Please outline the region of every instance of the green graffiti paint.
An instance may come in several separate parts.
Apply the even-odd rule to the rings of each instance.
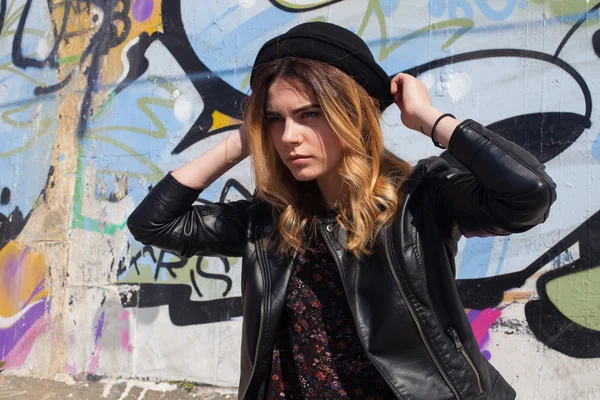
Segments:
[[[594,268],[559,277],[548,282],[546,286],[546,290],[549,298],[562,314],[578,324],[587,328],[600,331],[600,266]]]
[[[73,209],[73,216],[71,224],[71,229],[84,229],[93,232],[100,233],[100,224],[98,220],[93,218],[88,217],[82,214],[83,189],[85,176],[84,175],[84,168],[83,161],[84,151],[81,144],[78,149],[78,157],[76,173],[75,190]],[[104,223],[102,226],[103,228],[101,233],[112,236],[118,230],[124,229],[126,225],[126,220],[122,224]]]
[[[431,24],[410,33],[402,37],[390,45],[387,45],[388,39],[388,30],[383,10],[378,0],[370,0],[366,11],[360,26],[357,32],[358,36],[362,36],[370,20],[371,15],[375,14],[380,27],[381,47],[378,58],[381,61],[385,60],[392,52],[405,43],[420,36],[427,35],[431,32],[438,30],[450,28],[458,28],[456,32],[442,45],[442,50],[447,49],[463,35],[474,27],[474,23],[471,19],[465,18],[457,18]]]

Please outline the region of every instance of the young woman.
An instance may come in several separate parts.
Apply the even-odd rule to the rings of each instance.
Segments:
[[[481,354],[454,284],[456,244],[461,234],[469,236],[505,235],[525,231],[545,220],[555,196],[555,185],[532,155],[471,119],[460,122],[432,106],[426,87],[415,78],[401,73],[390,80],[374,60],[365,43],[358,36],[333,24],[314,22],[300,25],[265,44],[258,54],[251,76],[251,94],[244,110],[244,127],[199,157],[166,176],[151,191],[127,221],[135,239],[189,258],[195,255],[242,257],[243,327],[239,399],[515,399],[515,392]],[[379,123],[381,111],[393,102],[400,108],[402,122],[408,127],[431,137],[435,144],[446,148],[469,172],[455,170],[439,157],[427,158],[413,168],[385,149]],[[257,193],[249,200],[192,207],[201,191],[250,153],[253,158]]]

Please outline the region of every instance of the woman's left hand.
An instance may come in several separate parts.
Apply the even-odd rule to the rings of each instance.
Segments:
[[[429,135],[423,128],[421,111],[432,107],[431,99],[429,95],[427,87],[418,79],[410,75],[403,73],[399,73],[392,79],[391,86],[391,93],[394,97],[394,102],[399,108],[401,112],[401,120],[403,124],[409,128],[423,133]]]
[[[410,75],[403,73],[399,73],[392,79],[391,86],[391,93],[394,97],[394,102],[400,109],[402,123],[409,128],[420,132],[429,137],[431,136],[433,126],[438,119],[443,113],[432,106],[430,97],[426,86],[418,79]],[[448,147],[450,139],[459,123],[455,118],[446,117],[441,119],[436,127],[435,138],[444,148]]]

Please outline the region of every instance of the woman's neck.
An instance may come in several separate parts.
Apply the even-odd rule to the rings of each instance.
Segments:
[[[339,203],[341,198],[343,183],[342,179],[340,175],[336,173],[329,176],[324,176],[317,179],[317,183],[319,187],[323,200],[324,207],[328,209],[335,209],[339,207]]]

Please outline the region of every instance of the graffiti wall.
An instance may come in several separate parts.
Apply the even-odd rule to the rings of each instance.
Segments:
[[[415,75],[428,86],[435,106],[463,118],[474,118],[529,150],[542,161],[557,184],[558,197],[547,223],[526,233],[507,237],[462,239],[459,245],[457,284],[483,354],[505,375],[524,399],[596,398],[600,363],[600,107],[600,3],[596,0],[440,0],[418,1],[380,0],[221,0],[203,3],[187,0],[0,0],[0,358],[7,373],[14,371],[49,377],[62,372],[79,379],[109,376],[188,380],[231,387],[237,385],[241,320],[240,259],[194,258],[187,260],[133,240],[125,225],[127,216],[163,175],[205,151],[241,124],[240,104],[249,91],[249,69],[262,43],[301,22],[319,20],[343,25],[363,37],[389,76],[402,71]],[[439,155],[455,162],[426,138],[401,126],[397,109],[390,107],[382,116],[387,147],[413,163],[426,156]],[[251,164],[247,159],[202,193],[198,204],[248,198],[253,190]]]

